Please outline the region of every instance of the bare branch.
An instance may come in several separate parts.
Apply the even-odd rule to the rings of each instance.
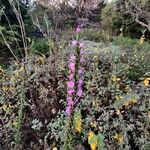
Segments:
[[[150,20],[149,22],[150,18],[150,13],[148,8],[147,3],[144,3],[144,5],[141,1],[133,0],[126,0],[126,6],[127,12],[125,12],[131,14],[131,15],[136,22],[142,26],[145,27],[150,31]]]

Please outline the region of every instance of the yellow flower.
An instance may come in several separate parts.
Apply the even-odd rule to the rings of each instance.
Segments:
[[[20,67],[19,71],[22,72],[24,71],[24,67],[22,67],[24,66]]]
[[[57,147],[55,147],[51,150],[58,150]]]
[[[97,122],[95,120],[94,122],[90,122],[91,127],[95,127],[96,129],[97,125]]]
[[[16,128],[17,128],[18,124],[18,122],[17,121],[13,121],[12,125]]]
[[[112,77],[112,81],[115,82],[122,80],[121,79],[116,77],[114,74]]]
[[[128,100],[127,102],[124,103],[124,107],[125,105],[126,107],[130,104]]]
[[[137,103],[137,100],[135,99],[131,99],[124,103],[124,107],[125,105],[126,107],[130,104],[134,104]]]
[[[81,133],[82,127],[82,119],[80,114],[75,120],[75,130],[79,132],[80,133]]]
[[[18,70],[15,74],[15,76],[16,78],[20,76],[19,75]]]
[[[5,104],[2,106],[2,108],[5,112],[9,112],[10,108],[9,109],[9,105]]]
[[[132,90],[129,85],[126,85],[125,90],[127,92],[133,91]]]
[[[115,96],[116,100],[120,100],[124,97],[117,95]]]
[[[114,137],[115,140],[116,138],[116,141],[120,144],[122,144],[124,139],[123,135],[122,134],[118,134],[116,133]]]
[[[148,78],[147,78],[143,81],[145,86],[149,86],[150,84],[150,77]]]
[[[44,64],[45,59],[46,59],[45,55],[41,54],[43,55],[39,57],[38,60],[40,64]]]
[[[138,102],[137,101],[136,99],[132,99],[131,98],[130,103],[134,104]]]
[[[120,115],[121,113],[119,109],[117,109],[116,112],[117,115]]]
[[[98,144],[97,137],[93,142],[92,140],[92,144],[90,141],[95,135],[93,131],[90,131],[88,135],[88,143],[90,144],[91,150],[96,150],[97,144]]]
[[[139,39],[139,43],[142,44],[143,44],[145,39],[144,35],[140,37],[142,38]]]
[[[2,108],[5,112],[7,108],[7,105],[5,103],[2,107]]]

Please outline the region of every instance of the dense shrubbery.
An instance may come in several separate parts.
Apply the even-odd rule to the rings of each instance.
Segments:
[[[84,69],[85,67],[83,90],[83,95],[80,102],[75,106],[71,120],[67,117],[65,112],[67,92],[67,86],[66,85],[68,73],[68,54],[69,54],[75,51],[72,47],[58,51],[57,56],[47,58],[43,55],[39,56],[35,55],[30,56],[25,67],[17,64],[11,65],[7,72],[1,72],[1,124],[2,122],[1,131],[2,146],[5,147],[13,148],[16,143],[23,143],[14,147],[18,149],[43,149],[50,148],[69,149],[88,149],[96,147],[99,149],[141,149],[141,150],[149,147],[148,137],[149,135],[149,129],[148,125],[149,119],[149,112],[148,110],[150,89],[149,86],[149,75],[150,69],[148,64],[149,52],[147,48],[147,52],[141,51],[142,46],[136,46],[126,48],[125,47],[118,49],[109,46],[109,48],[105,51],[100,48],[96,48],[89,50],[84,49]],[[138,78],[134,73],[139,73]],[[149,46],[147,42],[145,45]]]

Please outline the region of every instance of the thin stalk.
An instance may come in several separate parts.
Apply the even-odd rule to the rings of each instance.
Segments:
[[[0,33],[6,45],[13,56],[18,63],[20,64],[20,61],[19,60],[14,53],[7,41],[3,33],[0,31]]]
[[[15,42],[20,51],[20,52],[23,58],[23,55],[20,47],[18,42],[17,41],[13,30],[9,20],[5,12],[3,10],[3,13],[8,23],[9,27],[12,32],[15,39]]]
[[[24,87],[23,86],[21,94],[20,103],[18,114],[18,124],[16,133],[16,137],[15,138],[16,144],[19,144],[21,139],[21,135],[20,131],[22,127],[23,117],[23,112],[25,100],[24,94],[25,95],[24,91]]]
[[[21,32],[22,39],[23,43],[23,45],[25,53],[25,59],[26,61],[28,56],[27,47],[27,43],[25,31],[24,25],[21,14],[19,6],[18,1],[17,4],[19,10],[17,10],[15,5],[14,2],[15,1],[10,1],[10,3],[17,18]]]

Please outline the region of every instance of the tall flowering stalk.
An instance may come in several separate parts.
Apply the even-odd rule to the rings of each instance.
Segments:
[[[77,84],[76,99],[76,103],[79,102],[83,94],[83,89],[84,75],[84,69],[82,65],[83,65],[84,61],[83,48],[83,44],[81,43],[79,43],[79,49],[80,49],[79,53],[78,57],[79,55],[78,65],[77,80]]]
[[[77,36],[76,40],[73,40],[72,43],[72,48],[73,46],[76,50],[74,55],[74,53],[70,54],[69,59],[69,74],[67,84],[67,102],[66,113],[69,117],[72,114],[75,104],[77,104],[80,100],[83,94],[83,80],[84,80],[83,76],[84,72],[84,68],[82,66],[83,62],[84,64],[83,51],[83,43],[80,43],[79,41],[79,37],[78,33],[81,32],[80,26],[79,28],[78,26],[76,30]]]
[[[81,100],[83,93],[83,80],[84,80],[83,76],[84,70],[82,66],[83,62],[84,62],[83,53],[83,45],[79,40],[79,32],[81,32],[81,29],[78,27],[76,30],[76,39],[74,40],[72,40],[72,47],[75,48],[75,52],[70,54],[69,56],[68,65],[69,71],[67,85],[67,106],[65,111],[67,115],[68,119],[66,123],[66,129],[65,144],[65,149],[72,149],[72,145],[74,133],[74,128],[76,132],[81,133],[82,127],[82,118],[81,113],[73,111],[75,110],[75,108],[76,104]]]
[[[71,54],[69,60],[69,75],[68,77],[69,81],[67,83],[67,105],[66,112],[68,116],[70,116],[72,112],[74,106],[74,102],[73,98],[74,100],[75,86],[75,78],[74,80],[75,72],[76,58],[77,57],[73,54]]]

